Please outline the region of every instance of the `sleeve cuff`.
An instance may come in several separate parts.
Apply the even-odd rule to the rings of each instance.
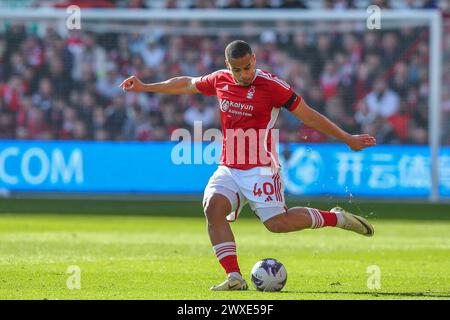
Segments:
[[[301,97],[299,96],[298,96],[294,91],[289,99],[282,107],[286,108],[287,110],[291,112],[295,110],[298,106],[300,101],[301,101]]]

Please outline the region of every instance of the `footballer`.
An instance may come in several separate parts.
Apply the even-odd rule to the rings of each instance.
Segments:
[[[286,208],[284,194],[284,186],[275,146],[273,128],[282,107],[287,109],[306,125],[326,134],[334,137],[348,145],[355,152],[376,144],[375,138],[367,134],[351,135],[309,106],[300,95],[295,92],[289,84],[275,75],[256,68],[256,57],[248,43],[238,40],[228,44],[225,50],[225,63],[227,68],[199,77],[180,76],[162,82],[145,84],[135,76],[125,79],[120,86],[124,91],[170,94],[203,94],[207,96],[216,96],[219,103],[223,136],[222,151],[218,168],[209,180],[204,192],[203,207],[207,222],[207,228],[213,249],[227,276],[225,281],[210,288],[217,291],[247,290],[248,286],[241,273],[238,263],[236,245],[230,222],[237,219],[242,208],[247,203],[269,231],[277,233],[297,231],[309,228],[335,227],[352,231],[365,236],[373,236],[374,227],[365,219],[337,207],[327,210],[305,207]],[[234,133],[244,135],[243,143],[236,143]],[[252,130],[264,133],[261,135],[246,135]]]

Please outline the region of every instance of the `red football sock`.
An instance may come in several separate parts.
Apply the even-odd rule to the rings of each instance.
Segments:
[[[227,274],[234,272],[240,273],[240,269],[238,265],[237,257],[236,252],[236,244],[233,242],[224,242],[226,243],[221,243],[213,247],[215,253],[220,263],[224,269]]]
[[[240,268],[239,268],[236,255],[230,255],[225,257],[220,260],[219,261],[222,266],[227,274],[234,272],[240,273]]]
[[[335,227],[337,223],[337,217],[335,213],[328,211],[324,211],[312,208],[307,208],[308,211],[311,217],[312,223],[311,228],[319,228],[328,226],[332,226]]]

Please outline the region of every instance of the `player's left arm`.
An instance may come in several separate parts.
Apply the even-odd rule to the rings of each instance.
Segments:
[[[291,112],[306,125],[315,129],[325,134],[332,136],[345,143],[354,151],[359,151],[367,147],[376,145],[376,141],[375,138],[367,134],[351,135],[339,127],[326,117],[307,105],[304,99],[299,99],[297,106],[291,109]]]

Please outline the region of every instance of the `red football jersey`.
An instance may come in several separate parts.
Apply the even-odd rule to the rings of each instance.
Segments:
[[[241,86],[235,83],[232,73],[228,69],[223,69],[202,77],[196,84],[197,89],[206,96],[217,96],[220,107],[223,139],[222,144],[222,153],[220,159],[220,164],[230,167],[245,170],[260,166],[279,166],[278,157],[276,151],[276,144],[277,138],[274,134],[273,128],[278,116],[281,106],[291,111],[297,106],[301,97],[296,95],[288,84],[274,75],[261,70],[257,69],[252,83],[248,86]]]

